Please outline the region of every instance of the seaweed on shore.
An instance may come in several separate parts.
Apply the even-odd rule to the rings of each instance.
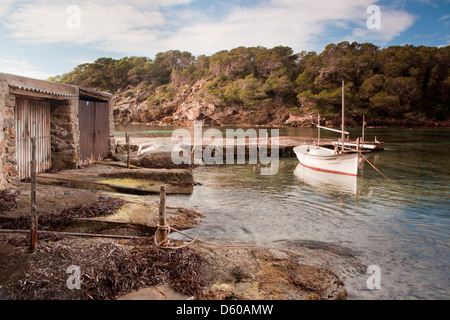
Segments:
[[[60,210],[55,213],[40,213],[38,220],[39,229],[41,230],[62,231],[74,222],[77,218],[88,218],[112,215],[127,201],[117,198],[106,198],[98,201]],[[11,229],[28,229],[30,226],[30,215],[23,215],[13,221],[7,222],[1,225],[0,228]]]
[[[41,244],[35,254],[29,256],[31,268],[19,280],[9,284],[5,287],[12,299],[49,300],[60,299],[69,300],[104,300],[113,299],[119,296],[140,288],[152,286],[167,281],[174,290],[188,295],[199,296],[203,289],[204,281],[200,271],[200,257],[193,248],[184,248],[176,250],[167,250],[151,246],[144,243],[134,246],[131,250],[111,241],[91,242],[79,240],[63,240],[61,241]],[[70,274],[67,273],[67,267],[73,265],[78,266],[80,273],[80,290],[70,290],[67,286],[67,280]]]
[[[22,254],[14,255],[0,266],[0,270],[14,270],[26,259],[28,268],[24,271],[17,271],[13,280],[3,286],[12,300],[109,300],[138,289],[153,286],[166,282],[175,291],[199,298],[206,283],[202,275],[200,256],[193,248],[184,248],[169,250],[153,246],[153,237],[139,238],[125,242],[126,246],[112,240],[100,240],[70,239],[64,235],[52,234],[51,231],[62,231],[70,225],[78,218],[87,218],[111,215],[127,201],[117,198],[108,197],[95,202],[64,209],[51,213],[40,213],[38,222],[39,230],[44,231],[38,235],[39,244],[34,254],[29,254],[25,248],[29,243],[29,235],[9,237],[7,241],[10,245],[23,248]],[[70,274],[67,270],[68,266],[79,266],[81,289],[70,290],[67,285]],[[10,221],[0,226],[1,228],[16,229],[28,229],[30,225],[30,215],[23,215],[14,221]]]
[[[21,193],[19,189],[18,189],[6,188],[8,189],[1,190],[0,193],[0,213],[4,212],[5,211],[10,211],[16,209],[20,207],[16,200],[17,196],[21,195],[19,194]]]

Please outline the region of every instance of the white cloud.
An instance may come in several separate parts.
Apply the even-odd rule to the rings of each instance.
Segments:
[[[340,30],[347,34],[349,38],[364,41],[389,41],[411,26],[414,20],[412,16],[405,11],[388,9],[382,11],[382,29],[377,32],[365,28],[367,16],[366,9],[374,0],[346,0],[336,1],[314,0],[269,0],[250,7],[230,4],[226,14],[212,17],[200,11],[195,11],[187,6],[171,8],[172,6],[189,4],[192,0],[156,0],[152,1],[136,0],[129,1],[125,4],[115,0],[106,0],[92,1],[82,0],[77,3],[81,11],[81,29],[69,30],[66,26],[68,16],[66,9],[73,1],[40,0],[31,2],[22,2],[3,20],[13,38],[28,43],[62,43],[80,45],[127,54],[145,55],[149,56],[159,51],[174,49],[186,50],[196,54],[210,54],[223,49],[229,49],[239,46],[255,46],[260,45],[268,47],[283,45],[291,46],[295,51],[312,49],[317,40],[327,35],[329,30]],[[164,11],[158,10],[164,6]]]
[[[185,5],[190,3],[194,0],[130,0],[126,1],[126,3],[130,5],[135,6],[142,8],[151,8],[155,9],[163,7],[169,7],[177,5]],[[99,4],[107,6],[107,5],[111,5],[123,3],[125,2],[123,0],[100,0],[92,1],[92,0],[89,2],[95,2]]]
[[[319,38],[327,37],[330,30],[334,32],[339,29],[341,34],[348,34],[340,40],[357,40],[361,42],[372,41],[390,41],[411,26],[414,20],[413,16],[404,11],[387,8],[382,8],[382,29],[372,33],[365,24],[369,15],[366,11],[368,6],[372,4],[374,0],[345,0],[339,1],[311,0],[273,0],[259,7],[246,8],[237,6],[231,9],[229,14],[218,21],[204,17],[196,20],[192,23],[188,23],[168,37],[157,41],[163,49],[182,48],[193,52],[212,53],[222,49],[232,48],[243,45],[248,46],[262,45],[268,47],[279,45],[289,45],[296,51],[313,49]]]
[[[3,17],[7,15],[10,11],[12,7],[14,0],[0,0],[0,17]]]
[[[358,27],[353,30],[350,39],[361,42],[364,41],[368,42],[376,40],[381,41],[385,44],[389,41],[398,36],[404,31],[411,27],[415,21],[415,17],[407,12],[402,10],[396,10],[385,8],[381,8],[381,29],[377,30],[375,29],[371,30],[364,26]]]
[[[126,4],[115,4],[107,6],[92,2],[86,1],[79,4],[80,12],[80,28],[72,30],[66,26],[73,13],[67,13],[68,5],[62,2],[53,2],[27,3],[10,14],[5,24],[11,32],[11,37],[29,43],[70,43],[79,45],[90,44],[97,46],[106,46],[116,42],[118,46],[126,44],[134,40],[155,39],[150,28],[163,25],[165,21],[164,16],[158,11],[143,11]]]
[[[16,57],[6,59],[0,58],[0,72],[23,76],[37,79],[41,79],[45,80],[54,75],[54,74],[44,72],[38,67],[34,65],[25,59]]]

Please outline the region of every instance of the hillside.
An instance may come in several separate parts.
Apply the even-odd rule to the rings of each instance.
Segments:
[[[291,48],[280,46],[269,49],[262,47],[241,47],[207,56],[194,57],[191,53],[173,50],[157,54],[154,60],[144,57],[128,57],[118,60],[110,58],[101,58],[92,63],[79,65],[71,72],[55,77],[50,80],[103,90],[114,94],[114,116],[117,123],[143,123],[163,125],[176,124],[184,125],[196,120],[203,120],[206,124],[219,125],[278,125],[303,126],[313,124],[319,112],[328,125],[339,124],[341,105],[341,82],[345,81],[346,114],[349,125],[360,125],[363,113],[371,126],[450,126],[450,46],[440,48],[432,47],[397,46],[381,49],[369,43],[341,43],[328,45],[322,53],[308,52],[294,53]]]

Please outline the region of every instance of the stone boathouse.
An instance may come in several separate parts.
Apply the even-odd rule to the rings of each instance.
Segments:
[[[115,148],[114,134],[114,125],[112,113],[112,95],[76,86],[28,78],[4,73],[0,73],[0,190],[9,185],[17,185],[20,180],[30,177],[31,161],[31,138],[36,137],[37,168],[39,172],[43,172],[52,167],[60,169],[74,169],[92,161],[105,158]]]

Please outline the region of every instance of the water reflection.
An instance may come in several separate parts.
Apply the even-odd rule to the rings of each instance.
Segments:
[[[311,186],[312,186],[325,193],[332,191],[333,192],[343,192],[352,194],[357,195],[357,177],[353,176],[324,172],[315,170],[305,167],[299,163],[295,169],[294,174],[299,180]]]

